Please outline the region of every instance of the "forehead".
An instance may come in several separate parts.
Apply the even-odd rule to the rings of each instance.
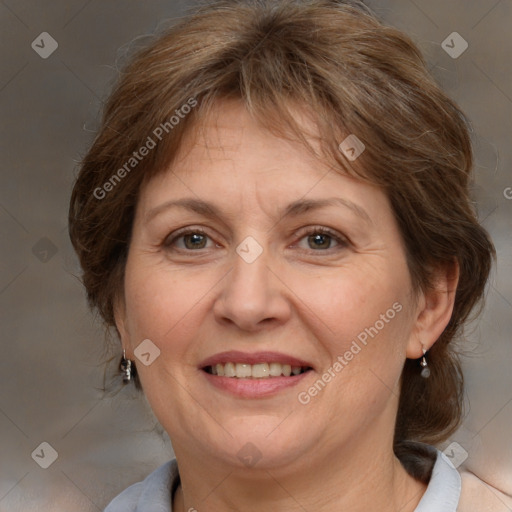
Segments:
[[[270,216],[318,210],[313,203],[323,201],[325,206],[343,205],[371,224],[370,216],[361,205],[369,200],[373,202],[372,209],[381,207],[389,208],[379,189],[344,173],[322,157],[315,123],[307,113],[297,112],[297,120],[314,152],[310,151],[302,141],[276,135],[251,116],[240,101],[223,101],[215,105],[212,111],[186,133],[176,157],[168,169],[151,179],[141,198],[145,218],[160,205],[184,199],[190,211],[206,211],[207,207],[204,203],[214,203],[228,215],[236,217],[237,212],[263,210]]]
[[[329,167],[322,155],[318,131],[313,118],[304,109],[294,108],[292,112],[301,134],[310,146],[309,151],[304,143],[297,140],[297,135],[284,125],[279,126],[279,134],[275,126],[271,131],[251,115],[241,100],[218,100],[206,114],[195,123],[185,135],[173,163],[173,170],[187,171],[186,164],[191,158],[214,164],[219,161],[224,165],[231,160],[246,159],[245,155],[258,156],[263,160],[268,156],[277,163],[287,159],[296,160],[298,155],[313,168]],[[262,165],[260,171],[265,170]]]

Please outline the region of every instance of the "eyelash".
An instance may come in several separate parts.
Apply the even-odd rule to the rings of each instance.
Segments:
[[[347,240],[328,228],[320,226],[316,226],[311,228],[305,228],[308,230],[301,232],[300,240],[306,237],[317,234],[327,235],[340,245],[333,248],[316,250],[299,249],[303,251],[310,252],[330,253],[333,250],[340,250],[346,248],[349,244]],[[187,235],[194,234],[199,234],[208,238],[211,238],[206,231],[201,228],[184,228],[183,230],[175,233],[172,239],[168,239],[173,235],[169,235],[164,239],[163,246],[166,248],[170,249],[177,240]],[[196,252],[201,252],[204,248],[195,250],[178,248],[177,251],[184,251],[189,253]]]

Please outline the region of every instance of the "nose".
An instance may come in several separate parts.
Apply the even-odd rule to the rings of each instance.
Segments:
[[[257,331],[273,325],[283,325],[291,316],[291,306],[286,293],[287,287],[273,268],[265,250],[258,258],[250,263],[235,253],[233,268],[222,281],[223,287],[213,306],[214,315],[218,322],[225,324],[236,325],[239,329],[247,331]]]

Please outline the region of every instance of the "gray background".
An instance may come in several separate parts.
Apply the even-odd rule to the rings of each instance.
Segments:
[[[154,31],[162,20],[181,17],[188,2],[156,0],[57,0],[42,3],[31,0],[0,0],[1,67],[0,72],[1,153],[0,170],[0,226],[1,240],[0,279],[1,350],[0,359],[0,511],[99,511],[123,488],[140,479],[173,455],[168,439],[158,429],[146,405],[126,390],[113,398],[105,398],[99,388],[103,381],[103,328],[87,309],[76,260],[67,235],[67,208],[78,159],[83,155],[98,125],[98,111],[116,75],[116,61],[135,37]],[[468,115],[472,123],[477,160],[475,194],[480,219],[494,238],[500,260],[489,289],[486,310],[471,332],[465,362],[469,411],[463,428],[442,446],[457,464],[466,457],[462,465],[512,493],[512,371],[512,271],[511,227],[512,209],[512,97],[510,56],[512,49],[512,0],[446,1],[376,0],[368,2],[383,19],[410,34],[425,52],[432,72]],[[455,30],[470,44],[460,58],[452,59],[440,45]],[[59,43],[56,51],[44,60],[30,45],[43,32],[47,32]],[[39,445],[47,441],[59,455],[46,470],[36,462],[49,461],[50,450]]]

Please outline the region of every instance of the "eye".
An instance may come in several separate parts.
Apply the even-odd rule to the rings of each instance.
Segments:
[[[183,240],[184,247],[177,246],[178,249],[187,250],[195,250],[208,248],[205,245],[206,241],[209,237],[205,231],[200,228],[190,228],[172,234],[164,240],[164,246],[168,248],[177,245],[177,240]]]
[[[302,234],[301,240],[306,239],[309,249],[312,249],[316,252],[325,251],[333,248],[332,245],[333,240],[339,246],[338,249],[348,247],[348,242],[335,232],[327,228],[318,226],[318,227],[309,228],[304,232]]]

